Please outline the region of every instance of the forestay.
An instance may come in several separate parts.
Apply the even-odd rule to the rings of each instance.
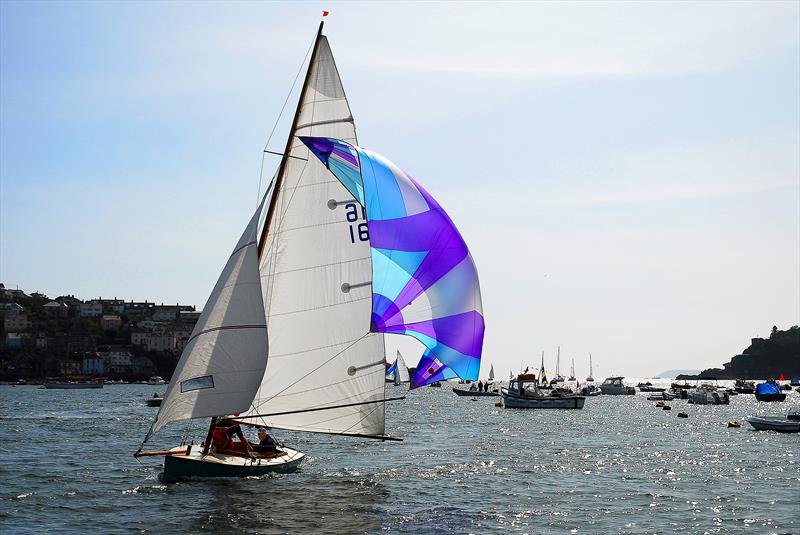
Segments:
[[[278,177],[272,216],[267,218],[260,268],[270,340],[270,352],[266,371],[251,408],[242,418],[280,428],[337,434],[384,435],[384,347],[382,334],[370,333],[371,280],[369,243],[358,236],[367,229],[363,212],[346,188],[315,158],[295,135],[333,136],[355,142],[356,135],[353,120],[327,39],[319,36],[308,72],[288,150]]]
[[[215,416],[241,412],[248,409],[264,373],[268,343],[256,244],[259,217],[264,205],[262,201],[229,258],[182,353],[157,416],[144,442],[170,422],[191,418]]]
[[[412,388],[454,377],[470,380],[478,378],[484,330],[479,284],[475,265],[464,241],[452,221],[433,197],[415,181],[394,164],[380,155],[339,139],[307,136],[301,139],[366,209],[368,220],[368,237],[371,247],[373,291],[372,302],[371,331],[376,332],[406,334],[417,338],[427,348],[410,383]]]

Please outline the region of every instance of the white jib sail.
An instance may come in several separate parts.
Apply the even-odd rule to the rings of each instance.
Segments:
[[[267,414],[272,415],[253,419],[274,427],[324,433],[380,435],[384,433],[384,392],[385,376],[383,335],[369,332],[371,312],[371,262],[366,220],[362,209],[352,196],[296,136],[327,136],[356,143],[354,123],[327,39],[321,35],[308,77],[308,85],[300,109],[281,180],[277,185],[274,212],[268,227],[260,265],[270,341],[268,365],[251,410],[242,417]]]
[[[243,412],[249,408],[265,370],[268,343],[256,244],[258,221],[265,201],[262,201],[229,258],[207,302],[176,367],[160,409],[145,441],[170,422],[192,418],[215,416]]]
[[[397,363],[396,382],[405,383],[410,381],[410,377],[409,370],[399,350],[397,350]]]
[[[494,381],[495,377],[493,367],[493,363],[490,367],[490,371],[488,377],[488,378],[490,382]]]

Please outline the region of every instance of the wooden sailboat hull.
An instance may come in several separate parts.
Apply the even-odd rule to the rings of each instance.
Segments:
[[[293,449],[282,447],[288,455],[267,459],[252,459],[244,457],[215,454],[204,455],[199,451],[193,452],[188,455],[182,454],[166,455],[164,465],[164,471],[161,477],[164,482],[178,481],[189,478],[222,477],[246,477],[264,475],[270,473],[288,473],[297,470],[306,455]],[[172,449],[177,452],[186,450],[179,447]]]

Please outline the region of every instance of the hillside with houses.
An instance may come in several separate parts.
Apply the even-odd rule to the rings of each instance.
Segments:
[[[193,305],[171,304],[110,298],[80,299],[71,294],[51,298],[41,293],[27,293],[20,289],[8,289],[0,282],[0,321],[3,329],[0,341],[0,380],[8,381],[22,379],[33,380],[53,377],[102,376],[110,379],[139,380],[155,375],[169,378],[200,314]]]

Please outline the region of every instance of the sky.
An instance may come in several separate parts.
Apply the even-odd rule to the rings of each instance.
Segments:
[[[0,1],[0,282],[29,291],[203,305],[256,202],[264,145],[281,152],[298,94],[292,94],[281,120],[278,114],[312,40],[323,8],[330,11],[325,28],[346,89],[362,145],[387,156],[422,183],[452,217],[470,247],[480,275],[486,326],[482,376],[492,363],[499,377],[544,358],[551,375],[559,345],[563,372],[574,357],[577,377],[586,377],[591,352],[596,375],[652,376],[666,369],[720,366],[759,336],[800,323],[800,2],[461,3],[233,2],[18,2]],[[415,341],[397,342],[412,365],[419,356]],[[278,158],[266,157],[263,176],[272,176]]]

